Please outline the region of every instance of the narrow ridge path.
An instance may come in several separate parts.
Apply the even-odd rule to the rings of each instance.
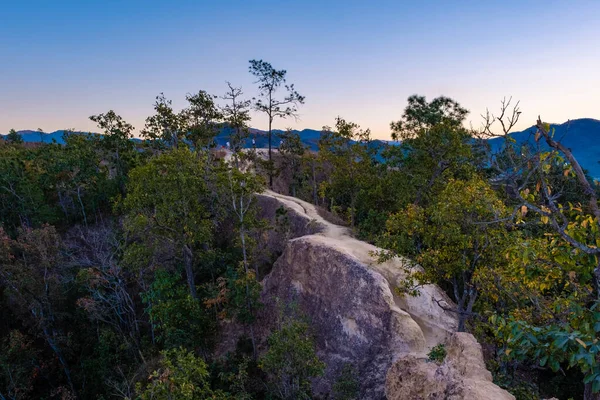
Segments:
[[[416,297],[406,296],[398,296],[394,288],[406,277],[406,262],[397,257],[384,263],[379,263],[372,254],[382,249],[353,237],[350,229],[332,223],[324,219],[318,212],[314,205],[294,197],[279,194],[267,189],[262,195],[276,199],[285,206],[317,222],[323,227],[322,231],[310,236],[318,239],[318,241],[353,257],[371,269],[379,273],[387,280],[395,305],[401,310],[410,314],[414,321],[420,326],[426,341],[426,348],[428,349],[444,341],[450,332],[455,331],[457,323],[455,316],[442,309],[433,299],[445,302],[450,305],[452,301],[437,286],[427,285],[421,288],[421,295]],[[423,296],[430,299],[422,299]]]

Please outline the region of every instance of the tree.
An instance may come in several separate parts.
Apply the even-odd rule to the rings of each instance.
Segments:
[[[251,104],[251,100],[245,100],[241,99],[243,92],[241,88],[232,86],[231,83],[227,82],[229,91],[221,98],[229,102],[220,109],[224,120],[233,133],[230,136],[231,148],[235,156],[236,167],[239,167],[239,154],[237,154],[243,147],[243,142],[248,134],[248,125],[250,118],[249,108]]]
[[[186,99],[190,105],[182,112],[188,120],[189,131],[188,138],[194,145],[196,150],[204,149],[207,150],[215,146],[214,137],[218,134],[219,126],[218,122],[223,118],[223,114],[215,103],[216,96],[210,94],[205,91],[201,90],[194,94],[187,94]]]
[[[585,376],[585,399],[596,399],[600,397],[600,359],[596,345],[600,316],[596,311],[600,290],[600,253],[598,249],[600,226],[600,211],[597,191],[571,150],[555,139],[552,129],[538,117],[532,142],[518,145],[508,134],[520,114],[518,104],[509,112],[510,100],[502,103],[501,116],[496,118],[487,114],[483,132],[491,136],[493,121],[500,121],[505,146],[490,162],[490,173],[494,182],[505,191],[512,206],[516,225],[528,233],[521,247],[511,254],[511,262],[514,266],[513,279],[519,274],[521,280],[531,274],[532,278],[526,280],[527,296],[516,310],[496,317],[493,321],[498,327],[497,335],[507,344],[509,358],[520,361],[532,359],[557,371],[563,365],[573,368],[577,367]]]
[[[242,263],[243,271],[241,280],[237,279],[236,282],[243,284],[245,292],[245,304],[246,312],[241,314],[244,316],[242,323],[249,324],[253,349],[253,353],[255,360],[257,355],[256,344],[252,325],[251,324],[254,320],[254,314],[258,306],[258,298],[255,284],[258,272],[254,273],[250,268],[248,235],[248,231],[258,225],[258,223],[255,212],[256,200],[256,194],[262,191],[262,183],[258,177],[249,172],[243,172],[236,168],[232,167],[227,170],[228,195],[231,206],[231,210],[235,219],[235,223],[239,236],[240,244],[242,252]],[[238,165],[237,154],[234,153],[235,160],[235,164]]]
[[[145,165],[136,168],[131,171],[127,189],[128,194],[122,202],[123,208],[127,214],[125,229],[134,235],[151,235],[168,247],[173,248],[175,261],[183,265],[190,294],[194,300],[198,298],[195,282],[194,265],[194,247],[203,244],[208,245],[212,237],[213,224],[208,209],[210,195],[203,177],[203,167],[193,152],[185,147],[167,152],[153,158]]]
[[[170,147],[177,148],[181,145],[185,145],[184,140],[189,132],[186,123],[185,113],[176,113],[172,107],[172,101],[165,98],[164,94],[160,93],[157,97],[154,105],[155,115],[147,117],[144,129],[140,132],[143,137],[150,140],[153,146],[160,148]]]
[[[329,198],[331,202],[330,208],[335,212],[338,206],[340,211],[346,213],[348,221],[353,228],[356,223],[357,204],[361,193],[372,181],[375,176],[374,172],[374,156],[369,145],[371,140],[369,129],[364,130],[358,125],[338,117],[336,121],[336,129],[332,130],[328,127],[323,127],[323,132],[319,141],[320,156],[324,162],[330,165],[332,169],[328,181],[321,183],[321,192]]]
[[[287,85],[286,80],[287,70],[275,70],[271,64],[262,60],[250,60],[249,72],[256,77],[259,91],[259,97],[255,102],[254,106],[257,111],[265,113],[268,117],[269,164],[269,186],[272,190],[273,184],[272,135],[272,124],[275,118],[280,118],[297,117],[297,109],[299,105],[304,103],[305,97],[299,94],[295,89],[293,84]],[[283,86],[288,94],[282,99],[275,99],[275,93]]]
[[[316,354],[313,341],[309,331],[309,326],[306,322],[290,317],[280,317],[279,326],[268,338],[269,349],[260,359],[259,366],[268,375],[273,393],[280,399],[311,399],[311,383],[309,379],[322,375],[326,365],[319,360]]]
[[[391,123],[392,136],[394,140],[404,140],[413,137],[423,130],[429,129],[440,124],[450,125],[452,127],[459,127],[463,122],[469,112],[453,99],[442,96],[428,102],[424,96],[413,95],[408,98],[408,104],[404,111],[402,119]]]
[[[424,204],[432,193],[443,187],[449,178],[465,179],[473,172],[476,161],[473,156],[470,132],[462,127],[464,119],[468,112],[455,101],[445,97],[439,97],[428,103],[423,96],[414,95],[409,97],[407,106],[401,120],[391,123],[392,135],[395,140],[402,140],[402,146],[390,148],[386,154],[388,158],[387,162],[392,166],[400,169],[400,173],[405,175],[407,180],[406,189],[410,194],[410,201],[416,204]]]
[[[303,180],[301,175],[302,159],[306,151],[306,147],[302,142],[299,134],[288,129],[288,130],[280,135],[280,137],[283,143],[280,147],[279,150],[282,157],[282,168],[289,171],[291,191],[292,197],[297,197],[297,190],[301,185]]]
[[[455,309],[448,309],[458,314],[458,331],[464,331],[467,319],[473,315],[473,308],[482,288],[486,275],[502,266],[505,261],[503,255],[509,243],[507,233],[503,225],[499,223],[508,219],[508,214],[502,202],[487,183],[479,178],[475,177],[468,181],[451,180],[446,187],[432,202],[430,206],[425,209],[413,204],[409,205],[404,211],[392,215],[387,223],[388,232],[384,240],[384,245],[395,250],[399,254],[415,256],[415,263],[423,267],[410,270],[410,277],[400,289],[414,295],[419,294],[415,287],[429,283],[434,283],[449,288],[457,304]],[[442,299],[434,299],[440,304]]]
[[[0,218],[2,226],[11,234],[15,234],[19,227],[36,227],[45,222],[55,222],[58,217],[54,208],[47,199],[45,189],[49,189],[50,179],[45,176],[45,169],[39,159],[39,149],[29,149],[13,146],[2,146],[0,150]]]
[[[119,348],[125,350],[142,361],[145,361],[142,351],[141,339],[140,316],[137,311],[135,293],[131,288],[127,274],[121,264],[119,257],[119,249],[122,244],[118,237],[117,229],[110,224],[105,223],[86,228],[78,226],[70,230],[66,239],[69,263],[78,269],[77,282],[84,293],[75,303],[86,312],[89,320],[95,322],[97,326],[108,327],[113,331],[121,344]]]
[[[64,280],[69,275],[65,272],[66,266],[62,258],[63,244],[59,236],[54,228],[47,225],[39,229],[20,229],[18,239],[12,241],[0,227],[0,283],[15,306],[14,310],[24,325],[47,344],[59,362],[72,394],[76,393],[68,360],[64,353],[67,337],[62,330],[59,322],[63,314],[60,307],[64,294]]]
[[[6,137],[6,140],[11,143],[16,144],[21,144],[23,143],[23,139],[14,129],[10,129],[9,133]]]
[[[137,155],[134,144],[132,140],[133,136],[134,127],[113,111],[109,110],[107,113],[90,116],[90,120],[96,122],[99,128],[103,130],[103,135],[100,141],[101,146],[106,152],[104,155],[104,161],[111,161],[111,165],[115,170],[116,179],[122,195],[124,193],[126,177],[129,170],[134,166]]]
[[[176,348],[182,346],[192,349],[202,343],[204,349],[208,349],[211,336],[214,332],[213,321],[209,319],[201,303],[192,298],[181,283],[179,278],[170,274],[164,270],[160,270],[155,274],[155,278],[148,291],[142,294],[142,299],[147,305],[146,310],[157,335],[157,340],[167,348]]]
[[[32,340],[18,330],[12,330],[0,344],[0,399],[7,400],[18,400],[31,398],[35,379],[39,371],[37,366],[38,362],[39,352],[33,345]]]
[[[153,371],[145,385],[138,383],[136,389],[141,400],[169,400],[173,399],[186,400],[203,400],[207,399],[224,400],[231,398],[221,391],[213,391],[210,386],[210,378],[207,366],[203,360],[192,353],[181,348],[164,351],[161,354],[160,366],[157,370]]]

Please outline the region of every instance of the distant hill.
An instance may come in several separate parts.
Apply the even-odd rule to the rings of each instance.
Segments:
[[[23,138],[24,142],[32,143],[37,142],[52,143],[53,140],[60,144],[64,144],[63,136],[66,131],[60,130],[50,133],[41,133],[37,131],[25,130],[16,132]],[[299,134],[302,141],[308,148],[314,151],[318,150],[318,142],[321,136],[321,130],[305,129],[300,131],[296,130],[292,131]],[[268,132],[258,129],[250,128],[249,135],[245,142],[244,147],[248,148],[252,147],[252,139],[255,140],[257,148],[268,148]],[[223,127],[215,139],[218,146],[225,146],[230,139],[232,132],[231,128]],[[285,132],[282,130],[273,130],[272,145],[275,148],[279,147],[281,140],[277,134]],[[373,142],[375,146],[384,145],[388,141],[377,140]],[[70,132],[73,134],[82,134],[85,132]]]
[[[52,143],[53,140],[60,144],[64,144],[63,136],[66,130],[58,130],[51,133],[45,133],[37,131],[29,130],[23,130],[17,132],[22,138],[24,142],[29,143],[36,143],[40,142],[47,143]],[[77,134],[81,134],[83,132],[73,132]],[[7,135],[1,135],[4,137]]]
[[[590,175],[595,178],[600,178],[600,120],[586,118],[573,120],[560,124],[551,124],[551,128],[554,128],[554,138],[562,143],[571,150],[583,168],[587,169]],[[529,142],[533,144],[536,130],[535,125],[525,130],[512,133],[511,136],[519,143]],[[492,150],[497,150],[503,145],[503,138],[495,138],[490,140]],[[544,148],[548,150],[548,145],[543,141],[540,142]]]
[[[551,127],[555,129],[555,137],[572,150],[582,166],[587,169],[592,177],[600,178],[600,120],[592,119],[577,119],[561,124],[552,124]],[[42,133],[30,130],[18,131],[25,142],[39,142],[50,143],[54,140],[60,144],[64,144],[63,135],[65,131],[61,130],[50,133]],[[321,130],[305,129],[300,131],[296,130],[304,144],[314,151],[318,150],[318,141],[321,135]],[[251,128],[249,136],[246,140],[244,147],[248,148],[252,147],[252,139],[256,140],[256,148],[268,148],[268,136],[266,131]],[[520,144],[529,141],[532,143],[536,128],[533,126],[525,130],[511,134]],[[216,137],[216,141],[219,146],[225,146],[230,139],[231,133],[230,128],[224,127]],[[281,142],[278,136],[283,130],[273,130],[272,146],[277,148]],[[501,147],[503,142],[502,137],[489,140],[493,150],[497,150]],[[388,144],[394,145],[399,142],[377,140],[372,144],[376,147],[381,148]],[[77,134],[83,132],[73,132]],[[547,144],[543,144],[547,149]]]

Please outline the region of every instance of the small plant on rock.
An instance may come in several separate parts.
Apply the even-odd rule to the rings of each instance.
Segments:
[[[438,363],[442,363],[446,357],[447,353],[446,349],[444,344],[440,343],[432,348],[430,352],[428,353],[428,357],[429,361],[435,362]]]

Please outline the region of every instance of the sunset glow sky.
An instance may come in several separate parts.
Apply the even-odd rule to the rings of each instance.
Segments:
[[[471,111],[468,120],[477,126],[486,107],[495,112],[504,95],[522,101],[521,129],[533,124],[538,114],[551,123],[586,117],[600,119],[600,1],[328,1],[324,0],[296,1],[54,1],[0,0],[0,131],[43,128],[46,132],[67,128],[98,131],[88,116],[113,109],[140,130],[157,94],[163,91],[177,109],[185,106],[184,94],[202,89],[219,96],[226,91],[226,80],[242,87],[249,98],[257,94],[248,70],[248,60],[255,58],[271,62],[277,69],[287,69],[289,81],[307,98],[299,120],[276,121],[276,128],[317,128],[333,124],[337,114],[372,130],[376,138],[389,138],[389,122],[400,117],[410,94],[424,94],[430,99],[440,95],[451,96]],[[267,126],[266,116],[254,115],[251,125],[264,130]]]

